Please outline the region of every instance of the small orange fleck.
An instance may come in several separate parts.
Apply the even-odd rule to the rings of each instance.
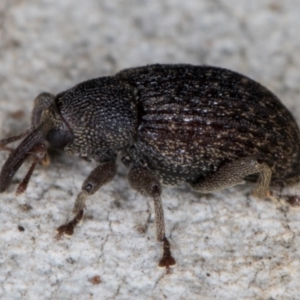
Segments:
[[[12,118],[17,120],[21,119],[25,116],[25,112],[22,110],[16,110],[18,111],[11,112],[10,115]]]
[[[100,284],[101,283],[101,279],[99,275],[96,275],[92,277],[87,280],[94,285]]]

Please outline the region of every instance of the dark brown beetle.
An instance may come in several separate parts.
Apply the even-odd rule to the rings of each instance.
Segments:
[[[161,199],[161,183],[175,185],[186,182],[198,192],[210,192],[232,186],[244,181],[258,182],[253,194],[260,198],[270,197],[269,186],[283,186],[298,183],[300,176],[300,138],[298,126],[291,114],[269,90],[243,75],[224,69],[206,66],[176,65],[152,65],[124,70],[113,76],[89,80],[55,96],[44,92],[36,98],[32,116],[32,128],[20,135],[0,142],[1,148],[10,150],[6,145],[25,136],[21,143],[11,154],[3,166],[0,176],[0,191],[4,192],[9,186],[14,175],[27,157],[31,154],[36,158],[26,176],[17,189],[17,194],[24,191],[36,164],[40,161],[47,162],[46,141],[51,147],[63,149],[66,153],[87,159],[93,159],[99,163],[84,182],[81,191],[77,197],[73,211],[75,215],[73,220],[58,228],[58,238],[63,234],[72,235],[76,224],[82,220],[87,196],[94,194],[101,186],[113,179],[116,172],[116,157],[121,156],[123,162],[130,170],[128,176],[130,185],[139,192],[154,199],[157,239],[163,243],[163,256],[159,263],[160,267],[169,267],[175,265],[165,233],[164,217]]]

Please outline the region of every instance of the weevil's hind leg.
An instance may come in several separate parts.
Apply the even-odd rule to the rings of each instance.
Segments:
[[[163,255],[159,263],[159,267],[165,267],[168,271],[170,267],[177,265],[176,264],[176,260],[171,256],[170,244],[168,240],[165,235],[165,228],[164,215],[162,203],[161,198],[161,186],[159,181],[154,177],[150,171],[144,168],[134,168],[129,171],[128,178],[129,182],[133,189],[137,191],[146,196],[152,197],[154,201],[155,219],[157,240],[163,243]]]
[[[191,187],[200,192],[207,193],[233,186],[239,183],[243,182],[245,177],[252,174],[257,174],[259,175],[256,188],[253,192],[253,196],[263,199],[272,197],[271,196],[269,188],[272,172],[270,168],[267,164],[258,162],[257,159],[249,157],[237,160],[224,165],[218,170],[206,179],[205,180],[193,183],[190,183]]]
[[[116,173],[117,167],[115,162],[107,162],[96,167],[89,175],[83,183],[81,191],[77,196],[73,210],[75,217],[69,222],[57,228],[58,234],[57,232],[56,238],[59,239],[63,234],[69,236],[73,235],[75,226],[82,221],[84,213],[85,204],[87,197],[93,194],[102,186],[112,180]]]

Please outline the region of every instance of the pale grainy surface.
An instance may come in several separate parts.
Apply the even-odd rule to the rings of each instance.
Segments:
[[[13,184],[8,193],[0,194],[0,299],[299,299],[300,263],[300,210],[280,208],[273,203],[246,197],[250,189],[241,186],[203,197],[185,187],[164,189],[163,196],[167,227],[178,266],[168,275],[156,267],[160,254],[160,246],[156,243],[151,200],[141,197],[128,187],[125,168],[120,168],[117,178],[89,199],[85,221],[72,238],[56,242],[54,229],[69,218],[75,196],[92,166],[64,155],[52,157],[52,165],[45,169],[38,167],[25,194],[16,198],[13,191],[17,185]],[[33,98],[42,91],[56,93],[86,79],[115,73],[123,68],[154,63],[181,63],[208,64],[225,67],[244,73],[273,90],[300,121],[299,95],[300,69],[300,4],[298,0],[276,1],[220,0],[216,1],[166,0],[96,1],[2,0],[0,6],[0,136],[5,137],[21,132],[29,126],[30,111]],[[21,179],[25,171],[24,167],[16,176],[16,181]],[[8,154],[0,152],[1,166]],[[93,284],[90,279],[99,275],[98,284]],[[296,187],[289,191],[300,194],[300,189]],[[21,226],[26,230],[20,231],[17,226]]]

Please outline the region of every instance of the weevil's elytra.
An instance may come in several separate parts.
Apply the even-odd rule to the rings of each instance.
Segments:
[[[299,129],[293,117],[276,96],[260,84],[238,73],[224,69],[206,66],[176,65],[162,65],[158,64],[124,70],[111,77],[101,77],[81,83],[70,89],[55,96],[44,92],[35,99],[32,117],[32,128],[20,135],[0,141],[0,147],[12,152],[2,168],[0,175],[0,191],[4,192],[10,184],[14,175],[27,157],[33,155],[35,159],[28,173],[17,189],[18,194],[25,190],[35,165],[41,160],[45,165],[49,160],[44,144],[59,148],[70,154],[89,160],[97,161],[98,165],[85,180],[75,202],[73,212],[75,216],[70,222],[58,228],[58,238],[63,234],[72,235],[75,227],[83,218],[86,199],[106,183],[113,179],[116,172],[116,157],[120,156],[124,164],[129,168],[128,179],[131,186],[140,193],[153,198],[155,212],[157,239],[163,243],[163,256],[158,266],[169,268],[175,264],[165,232],[163,209],[161,198],[161,183],[175,185],[185,182],[199,192],[210,192],[237,184],[244,181],[250,181],[258,183],[253,194],[260,198],[270,197],[269,187],[290,185],[299,182],[300,172]],[[24,138],[15,151],[7,147],[8,143]]]

